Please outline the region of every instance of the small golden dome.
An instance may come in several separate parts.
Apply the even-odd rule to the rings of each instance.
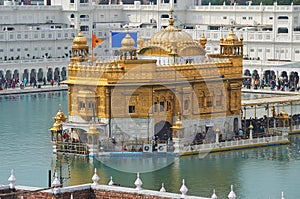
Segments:
[[[85,45],[83,46],[87,45],[87,41],[85,37],[84,38],[81,32],[79,32],[77,36],[74,38],[73,43],[75,45],[79,45],[80,46]]]
[[[279,115],[280,115],[280,117],[284,118],[288,118],[288,114],[284,111],[286,110],[282,110]]]
[[[121,42],[122,46],[120,50],[126,51],[127,49],[127,51],[134,50],[135,48],[134,46],[135,42],[133,38],[131,37],[129,33],[128,32],[124,38],[123,38]]]
[[[66,122],[66,118],[67,119],[63,112],[62,111],[60,106],[59,110],[54,118],[56,120],[54,121],[59,121]]]
[[[91,124],[89,130],[88,128],[87,134],[90,135],[100,134],[100,132],[99,132],[94,124]]]
[[[207,40],[204,34],[204,32],[200,38],[200,43],[203,48],[205,48],[205,46],[207,42]]]
[[[248,128],[251,130],[254,128],[252,124],[251,122]]]
[[[49,130],[52,131],[57,131],[62,130],[62,126],[61,122],[56,120],[54,124],[53,123],[53,127]]]
[[[179,127],[182,126],[182,121],[179,119],[178,119],[175,124],[175,125]]]
[[[234,33],[232,28],[229,34],[226,38],[226,41],[229,42],[238,42],[238,38]]]

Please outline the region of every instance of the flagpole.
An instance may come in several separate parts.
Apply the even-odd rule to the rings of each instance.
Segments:
[[[92,50],[92,64],[94,64],[94,53],[93,40],[93,36],[94,34],[92,30],[91,44]]]

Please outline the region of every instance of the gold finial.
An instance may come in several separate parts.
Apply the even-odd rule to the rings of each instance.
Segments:
[[[200,38],[200,43],[203,49],[204,48],[205,50],[205,46],[207,42],[207,39],[205,38],[204,31],[202,35]]]
[[[174,10],[172,9],[170,9],[170,16],[169,21],[169,25],[173,26],[174,24],[173,14]]]
[[[252,122],[250,122],[249,129],[252,130],[254,128],[252,124]]]

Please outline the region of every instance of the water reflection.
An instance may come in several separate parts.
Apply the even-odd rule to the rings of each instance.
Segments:
[[[230,185],[234,184],[234,190],[239,198],[247,199],[260,198],[279,198],[281,191],[285,192],[286,197],[293,198],[298,194],[298,189],[294,188],[300,186],[297,175],[295,175],[300,167],[300,157],[299,152],[300,140],[298,136],[293,136],[291,145],[236,151],[210,154],[205,157],[192,156],[182,157],[177,161],[159,170],[140,174],[143,184],[143,188],[155,190],[159,190],[163,182],[167,191],[178,193],[181,185],[182,179],[184,179],[189,190],[188,194],[210,197],[213,189],[216,189],[219,198],[226,198],[230,190]],[[124,172],[109,167],[99,161],[85,158],[75,157],[71,157],[70,160],[71,179],[66,184],[72,185],[92,182],[93,169],[98,167],[98,174],[100,177],[100,183],[107,184],[112,176],[114,182],[122,186],[135,187],[134,182],[136,178],[136,173]],[[143,166],[147,167],[150,165],[137,163],[135,159],[125,159],[125,163],[143,171]]]
[[[133,152],[129,152],[125,153],[119,152],[121,153],[116,153],[109,156],[100,156],[96,158],[99,161],[103,164],[104,164],[113,169],[123,171],[121,172],[135,173],[140,172],[138,173],[152,172],[163,168],[171,164],[179,158],[174,155],[175,154],[163,153],[153,153]]]

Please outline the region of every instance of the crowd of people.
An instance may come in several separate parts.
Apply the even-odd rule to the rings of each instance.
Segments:
[[[299,82],[299,76],[297,72],[292,72],[289,76],[286,72],[282,72],[281,76],[277,77],[275,73],[274,72],[270,72],[266,73],[262,76],[260,76],[255,70],[251,75],[249,71],[248,71],[243,74],[247,77],[243,81],[243,86],[248,89],[254,88],[255,89],[263,89],[267,87],[268,87],[272,90],[291,91],[299,91],[300,87]]]
[[[26,77],[22,80],[21,81],[18,77],[16,78],[10,79],[6,79],[2,77],[1,79],[0,77],[0,90],[14,89],[17,88],[23,89],[26,87],[40,88],[42,85],[44,86],[48,84],[49,84],[52,86],[56,85],[55,84],[55,80],[51,79],[48,82],[45,77],[39,82],[37,82],[37,81],[34,77],[30,78],[29,83]],[[60,85],[60,79],[59,77],[56,81],[56,83],[59,87]]]

